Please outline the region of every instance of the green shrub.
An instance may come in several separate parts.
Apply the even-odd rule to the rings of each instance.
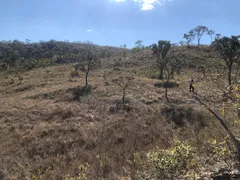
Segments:
[[[81,164],[75,171],[75,177],[68,177],[64,180],[86,180],[88,179],[87,176],[89,168],[90,167],[88,163],[84,163],[86,164]]]
[[[151,152],[148,154],[148,158],[149,162],[153,165],[153,172],[154,176],[158,179],[175,179],[180,176],[185,174],[187,171],[188,164],[190,163],[193,158],[193,148],[189,145],[186,144],[179,141],[176,141],[176,143],[174,147],[170,149],[165,150],[159,149],[154,150],[156,151]]]
[[[228,144],[229,140],[229,136],[226,136],[224,140],[225,141],[220,142],[215,139],[209,140],[207,141],[210,152],[211,157],[210,155],[209,157],[215,162],[217,161],[224,162],[225,162],[228,167],[231,168],[231,156],[233,152],[229,149]]]

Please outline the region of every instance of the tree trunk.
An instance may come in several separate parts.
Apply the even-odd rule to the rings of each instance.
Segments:
[[[168,92],[168,87],[169,79],[169,75],[168,75],[166,83],[165,92],[165,97],[168,103],[169,103]]]
[[[51,49],[51,66],[53,63],[53,53]]]
[[[200,45],[200,38],[198,38],[198,48]]]
[[[229,86],[231,86],[232,82],[231,76],[232,72],[232,62],[229,66],[228,64],[228,78]]]
[[[125,105],[125,90],[124,88],[123,92],[122,103],[124,107]]]
[[[159,73],[159,79],[162,80],[163,80],[163,67],[161,66],[159,70],[160,75]]]
[[[171,78],[174,79],[174,70],[172,68],[171,73]]]
[[[88,85],[88,77],[89,71],[87,71],[85,75],[85,87],[89,86]]]

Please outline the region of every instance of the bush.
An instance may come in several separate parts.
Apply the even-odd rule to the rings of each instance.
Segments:
[[[178,176],[184,175],[187,171],[188,164],[190,163],[193,158],[193,148],[189,145],[186,144],[179,141],[176,141],[175,145],[173,148],[165,150],[157,149],[155,151],[151,152],[148,154],[148,158],[149,162],[153,165],[153,171],[154,177],[155,175],[157,179],[175,179],[180,177]]]
[[[229,136],[226,136],[224,140],[225,141],[219,142],[215,139],[209,140],[207,141],[210,155],[209,157],[215,162],[217,161],[221,162],[225,162],[229,169],[230,167],[231,169],[231,164],[232,160],[231,156],[233,152],[229,149],[228,144],[229,140]]]
[[[75,70],[76,71],[72,71],[70,74],[71,79],[72,78],[76,77],[80,77],[80,73],[79,72]]]
[[[92,92],[92,88],[89,84],[88,86],[73,88],[72,90],[74,98],[72,99],[76,100],[80,100],[80,97],[91,93]]]

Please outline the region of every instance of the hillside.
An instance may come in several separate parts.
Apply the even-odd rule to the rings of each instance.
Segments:
[[[198,49],[191,49],[180,46],[177,52],[179,56],[186,57],[192,65],[186,67],[172,81],[179,85],[173,88],[169,88],[168,93],[170,104],[165,101],[165,88],[159,88],[154,85],[161,80],[150,78],[155,71],[148,68],[154,66],[155,58],[150,50],[146,50],[136,53],[129,53],[122,59],[121,54],[110,57],[101,58],[101,66],[91,71],[89,75],[89,83],[93,89],[91,93],[80,97],[79,101],[73,101],[72,88],[79,86],[84,87],[84,74],[69,80],[74,65],[70,63],[37,68],[21,72],[23,79],[20,85],[14,71],[1,71],[0,76],[0,149],[0,179],[66,179],[70,178],[89,179],[118,179],[129,176],[133,179],[140,179],[138,174],[143,168],[140,163],[136,165],[135,153],[140,153],[140,159],[145,161],[147,153],[158,147],[164,149],[172,147],[175,139],[186,141],[197,150],[195,155],[198,166],[195,177],[208,176],[216,169],[227,168],[223,161],[217,162],[209,157],[210,150],[207,142],[216,136],[218,141],[223,140],[226,134],[221,125],[190,93],[188,81],[192,76],[195,80],[199,76],[194,67],[201,65],[208,66],[210,60],[217,62],[216,56],[209,47],[202,47]],[[222,91],[207,77],[196,82],[196,93],[213,108],[216,112],[220,113],[222,102]],[[121,100],[121,88],[112,82],[111,78],[117,78],[120,74],[128,75],[134,78],[127,90],[126,97],[127,107],[117,109],[117,105]],[[234,124],[230,121],[234,118],[231,103],[227,108],[225,119],[229,119],[228,125],[234,128]],[[116,64],[120,69],[112,71]],[[83,166],[86,162],[89,166]]]

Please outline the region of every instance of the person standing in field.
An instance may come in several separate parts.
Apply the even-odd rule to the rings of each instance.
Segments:
[[[191,77],[191,79],[189,79],[189,91],[193,93],[194,93],[195,88],[194,87],[194,81]]]

